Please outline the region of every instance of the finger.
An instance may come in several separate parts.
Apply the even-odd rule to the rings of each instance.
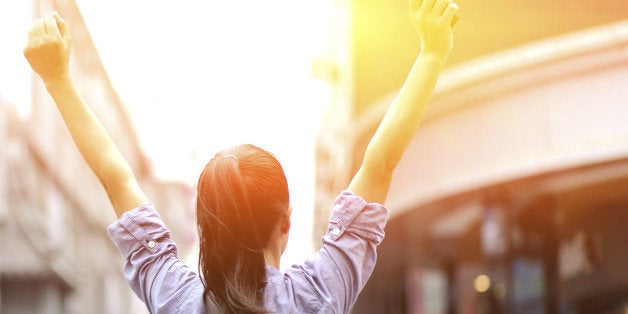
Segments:
[[[452,3],[451,0],[437,0],[432,10],[438,17],[441,17],[449,4]]]
[[[32,27],[28,30],[27,35],[28,37],[27,42],[23,50],[23,52],[24,56],[25,56],[29,55],[30,51],[30,48],[34,45],[37,40],[37,36],[36,36],[34,27]]]
[[[36,35],[34,25],[28,30],[27,34],[29,42],[30,41],[34,41],[36,37]]]
[[[59,15],[56,11],[55,11],[52,15],[56,22],[59,31],[64,41],[69,41],[70,39],[70,34],[68,30],[66,22]]]
[[[45,36],[46,32],[45,31],[44,20],[40,18],[39,18],[35,20],[33,24],[34,33],[36,37],[43,36]]]
[[[422,0],[409,0],[409,4],[410,12],[416,12],[420,7],[422,3]]]
[[[61,35],[57,26],[57,24],[54,18],[50,17],[46,19],[45,19],[44,23],[45,29],[47,36],[53,37],[57,37],[61,40]]]
[[[459,17],[457,14],[459,8],[457,4],[452,2],[446,8],[441,18],[444,22],[449,22],[452,26],[458,21]]]
[[[452,20],[451,25],[452,27],[456,25],[456,24],[460,18],[459,14],[456,13],[453,17]]]
[[[430,12],[434,5],[436,1],[437,0],[423,0],[421,5],[420,10],[424,12]]]

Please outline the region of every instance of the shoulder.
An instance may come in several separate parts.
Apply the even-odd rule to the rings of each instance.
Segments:
[[[359,292],[370,275],[376,259],[376,247],[384,239],[384,228],[389,216],[389,211],[384,205],[373,203],[368,203],[362,198],[349,191],[342,191],[335,200],[327,232],[323,237],[323,247],[315,254],[302,264],[292,265],[282,274],[276,269],[267,270],[268,276],[267,291],[274,294],[267,297],[267,301],[279,308],[283,308],[282,304],[288,304],[290,308],[299,309],[294,313],[312,313],[323,312],[327,313],[346,312],[353,304]]]
[[[331,313],[326,309],[330,299],[322,295],[313,280],[312,276],[308,275],[303,269],[295,266],[289,268],[283,273],[271,266],[266,265],[267,276],[267,280],[265,292],[265,305],[271,312],[290,313]]]
[[[202,311],[204,307],[202,296],[204,289],[198,274],[177,258],[177,244],[171,239],[169,230],[165,225],[152,203],[146,203],[126,212],[114,223],[108,227],[109,234],[125,259],[124,274],[130,286],[151,312],[160,313],[170,313],[175,312],[196,313]]]

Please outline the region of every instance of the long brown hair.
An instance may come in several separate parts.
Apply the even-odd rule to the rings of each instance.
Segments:
[[[212,302],[224,313],[256,313],[265,312],[263,302],[266,274],[263,250],[268,246],[271,234],[288,211],[289,205],[288,185],[282,167],[272,154],[254,145],[246,144],[220,151],[205,167],[199,178],[197,202],[197,221],[200,247],[199,254],[199,271],[205,288],[204,297],[206,308],[210,308],[208,302]]]

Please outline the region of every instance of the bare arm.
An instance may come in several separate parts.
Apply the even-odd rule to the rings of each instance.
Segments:
[[[421,51],[400,91],[391,105],[367,147],[361,167],[350,183],[348,189],[370,202],[385,203],[394,170],[404,153],[416,131],[423,117],[429,100],[439,75],[452,47],[452,23],[458,9],[457,5],[450,0],[410,0],[410,9],[413,22],[421,40]]]
[[[74,83],[69,71],[69,62],[71,39],[65,23],[55,12],[51,17],[36,20],[28,33],[28,42],[24,50],[24,55],[33,69],[41,78],[45,84],[47,90],[52,97],[75,143],[83,158],[104,188],[117,216],[121,216],[124,212],[147,202],[128,163],[123,157],[107,132],[87,104]]]

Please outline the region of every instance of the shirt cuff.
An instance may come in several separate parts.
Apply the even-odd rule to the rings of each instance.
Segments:
[[[378,244],[383,240],[385,234],[384,229],[389,217],[389,211],[384,205],[377,203],[368,203],[361,197],[348,190],[345,190],[339,194],[334,203],[334,207],[329,222],[327,235],[333,240],[339,239],[347,231],[355,233],[369,240]]]
[[[158,240],[165,237],[169,239],[170,233],[151,202],[124,213],[116,222],[107,227],[107,232],[126,260],[128,259],[131,253],[135,252],[143,247],[151,253],[157,252],[160,244]]]

